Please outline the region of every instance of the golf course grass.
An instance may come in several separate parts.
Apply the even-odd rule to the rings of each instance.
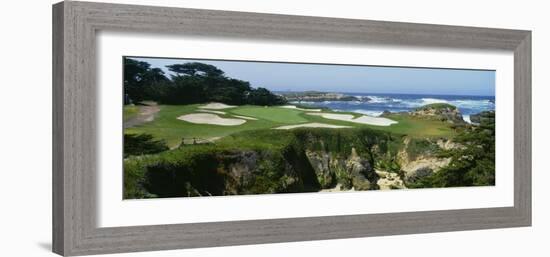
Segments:
[[[199,107],[204,104],[196,104],[192,105],[160,105],[160,110],[156,115],[153,121],[125,129],[125,134],[134,134],[147,133],[158,139],[165,140],[169,147],[177,147],[183,139],[190,140],[198,139],[207,140],[216,140],[238,132],[266,129],[271,129],[287,125],[294,125],[308,123],[319,123],[359,128],[363,127],[415,137],[453,137],[455,133],[449,123],[433,120],[420,119],[404,114],[391,114],[387,118],[398,122],[389,126],[377,126],[324,118],[320,116],[309,115],[308,111],[276,107],[251,106],[247,105],[218,110],[226,114],[215,114],[222,118],[239,118],[233,115],[251,117],[244,124],[235,126],[224,126],[193,123],[177,119],[183,115],[195,113],[201,113]],[[136,116],[139,111],[137,106],[125,106],[124,111],[124,120],[126,121],[130,118]],[[361,114],[341,112],[323,111],[323,113],[352,114],[357,118]]]
[[[133,118],[138,115],[139,111],[139,107],[134,105],[125,105],[123,111],[123,117],[124,121],[126,121]]]

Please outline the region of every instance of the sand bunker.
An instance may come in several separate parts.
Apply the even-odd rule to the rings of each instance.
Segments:
[[[203,109],[213,109],[215,110],[224,109],[236,107],[237,106],[222,104],[224,103],[208,103],[208,104],[201,106],[197,107]]]
[[[350,114],[344,114],[322,113],[307,113],[310,115],[320,116],[324,118],[329,119],[345,121],[363,124],[373,125],[380,126],[388,126],[392,124],[396,124],[397,122],[387,118],[379,117],[373,117],[365,115],[362,116],[358,118],[354,118],[354,116]]]
[[[335,125],[320,123],[304,123],[306,124],[291,125],[283,126],[275,128],[273,129],[282,129],[286,130],[291,129],[303,127],[312,128],[350,128],[350,126],[343,126]]]
[[[225,115],[227,113],[222,111],[206,110],[198,110],[196,111],[210,113]]]
[[[202,109],[203,110],[196,110],[200,112],[201,112],[217,114],[224,115],[226,114],[226,112]],[[257,119],[252,117],[236,115],[231,115],[234,117],[247,120],[259,120]]]
[[[312,109],[298,108],[297,106],[293,105],[287,105],[283,106],[280,106],[280,108],[294,109],[298,110],[307,111],[312,111],[317,112],[322,110],[320,109]]]
[[[205,124],[225,126],[235,126],[244,124],[247,120],[241,119],[223,118],[215,114],[205,113],[195,113],[183,115],[177,118],[177,119],[185,121],[196,124]]]

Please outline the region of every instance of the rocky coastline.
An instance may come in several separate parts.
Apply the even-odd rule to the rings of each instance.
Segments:
[[[174,197],[302,192],[384,190],[421,187],[427,178],[432,177],[441,170],[450,167],[455,157],[447,153],[466,152],[467,146],[450,138],[418,138],[367,129],[352,129],[303,128],[289,131],[262,131],[271,138],[280,138],[277,147],[269,147],[234,149],[219,149],[206,145],[186,154],[186,161],[172,161],[173,157],[188,150],[184,148],[171,151],[170,158],[150,159],[144,157],[135,163],[134,171],[133,175],[144,179],[134,181],[133,190],[127,198]],[[421,119],[433,119],[472,127],[476,126],[466,124],[457,108],[447,105],[437,104],[422,107],[406,114]],[[472,118],[482,124],[494,121],[494,112],[484,112]],[[281,133],[280,137],[272,133]]]

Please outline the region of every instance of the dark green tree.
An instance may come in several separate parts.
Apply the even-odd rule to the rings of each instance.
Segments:
[[[254,105],[279,105],[284,103],[284,99],[281,97],[274,94],[267,89],[260,87],[256,89],[251,91],[248,96],[248,103]]]
[[[207,98],[207,89],[205,86],[203,78],[192,76],[174,76],[172,80],[171,86],[168,88],[168,92],[162,98],[158,99],[160,102],[168,104],[189,104],[205,102]]]
[[[166,144],[163,140],[155,140],[152,135],[148,134],[124,134],[124,156],[125,158],[131,155],[136,155],[153,154],[165,151],[169,149]]]
[[[124,83],[125,103],[134,102],[136,103],[145,100],[151,100],[159,97],[162,85],[164,85],[169,81],[162,70],[158,68],[151,68],[150,63],[135,60],[130,58],[124,58]]]
[[[166,66],[171,72],[176,73],[169,80],[160,68],[151,68],[149,63],[135,60],[130,58],[125,58],[124,69],[124,90],[126,98],[125,103],[133,102],[135,103],[146,100],[150,100],[166,104],[190,104],[210,102],[220,102],[228,104],[239,105],[249,104],[256,105],[277,105],[284,104],[285,100],[281,97],[276,95],[264,88],[260,88],[256,89],[252,88],[249,82],[237,79],[226,77],[223,71],[213,65],[197,62],[191,62]]]
[[[212,65],[196,62],[190,62],[188,63],[168,65],[166,67],[171,71],[175,73],[179,76],[186,76],[184,75],[193,76],[216,77],[220,77],[224,75],[223,71]]]

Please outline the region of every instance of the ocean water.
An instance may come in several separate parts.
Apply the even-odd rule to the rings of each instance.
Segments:
[[[357,93],[345,93],[343,94],[356,96],[358,98],[365,99],[362,101],[335,101],[313,102],[292,102],[298,104],[309,106],[326,107],[336,111],[348,111],[365,114],[371,116],[377,116],[386,110],[392,112],[397,112],[410,111],[421,106],[434,103],[447,103],[456,106],[462,114],[465,121],[469,122],[470,115],[481,112],[495,109],[495,100],[494,96],[480,96],[442,95],[401,94],[379,94]]]

